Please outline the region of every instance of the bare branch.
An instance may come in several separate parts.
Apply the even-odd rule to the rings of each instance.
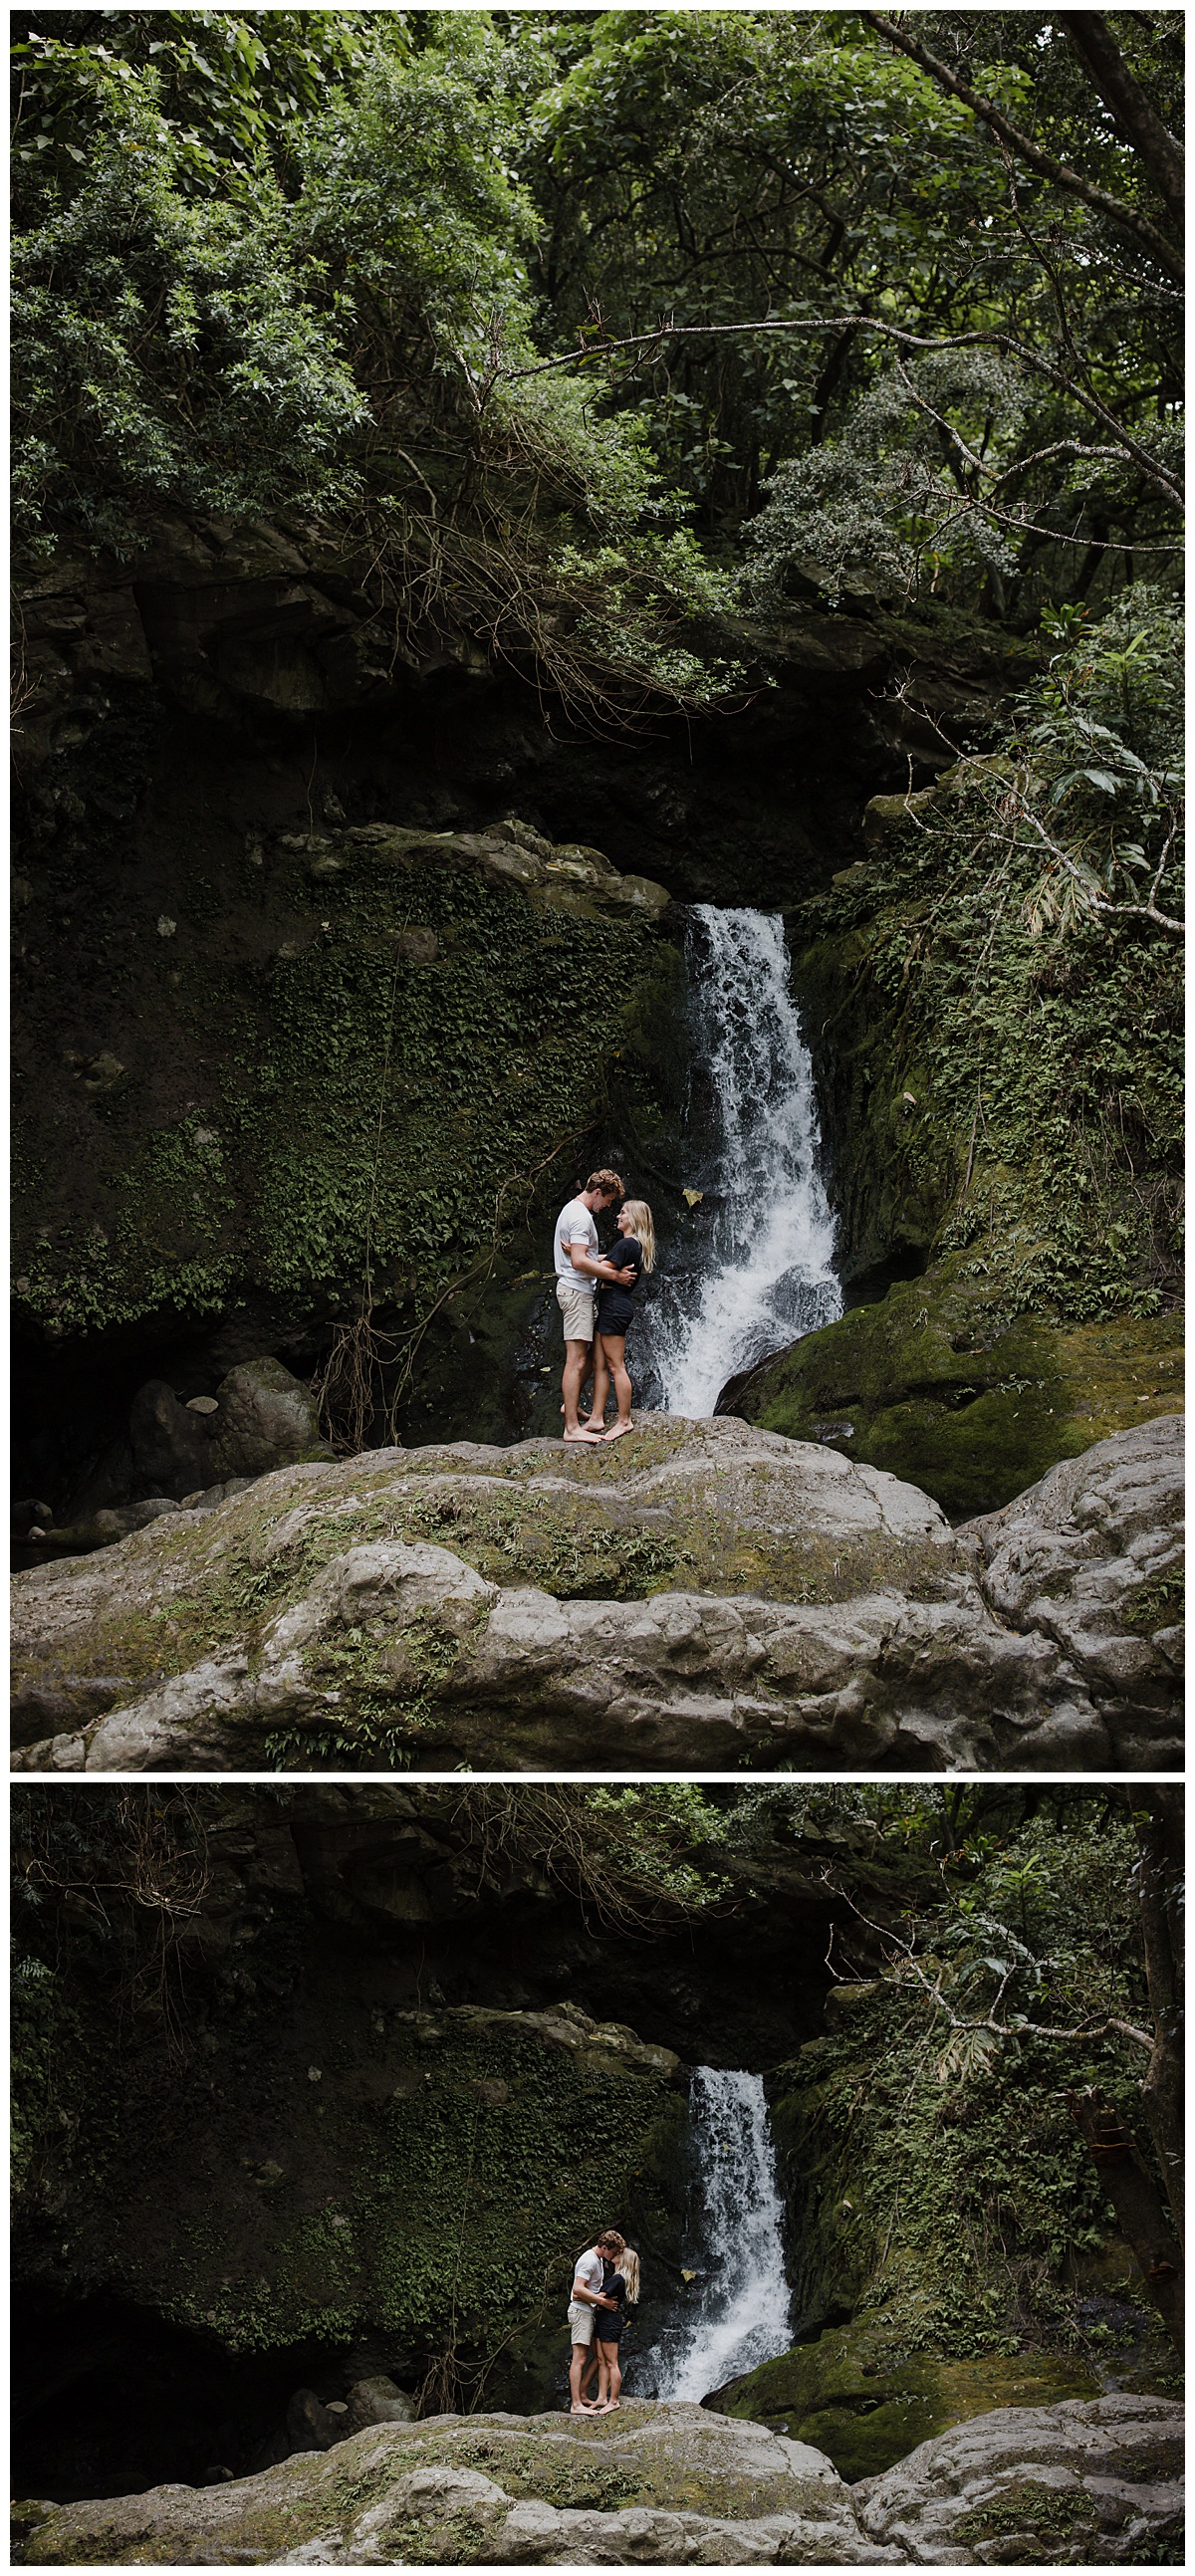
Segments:
[[[1123,59],[1103,13],[1069,9],[1060,13],[1059,22],[1069,44],[1129,144],[1143,162],[1178,228],[1182,229],[1185,211],[1185,157],[1182,144],[1172,135]]]

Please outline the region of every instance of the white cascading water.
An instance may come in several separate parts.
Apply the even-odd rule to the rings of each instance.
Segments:
[[[690,2114],[701,2179],[702,2223],[693,2308],[644,2361],[658,2398],[699,2400],[732,2378],[787,2350],[790,2342],[790,2292],[785,2279],[782,2234],[783,2214],[762,2078],[745,2072],[700,2068],[693,2077]]]
[[[842,1313],[841,1296],[832,1268],[833,1222],[817,1167],[818,1129],[810,1059],[789,987],[789,965],[781,916],[705,905],[692,908],[688,946],[693,1059],[707,1067],[720,1134],[701,1218],[705,1240],[698,1268],[663,1279],[644,1316],[644,1338],[660,1403],[667,1412],[708,1416],[727,1380]]]

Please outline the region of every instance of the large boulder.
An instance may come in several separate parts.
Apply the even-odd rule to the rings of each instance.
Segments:
[[[892,1286],[879,1302],[862,1304],[730,1383],[720,1401],[727,1410],[793,1438],[815,1439],[918,1483],[955,1518],[1001,1508],[1052,1466],[1135,1424],[1172,1412],[1183,1402],[1183,1318],[1177,1314],[1149,1320],[1124,1315],[1077,1325],[1027,1313],[1008,1319],[1006,1282],[1001,1277],[974,1279],[962,1255],[951,1255],[924,1277]]]
[[[1184,2408],[1165,2398],[1115,2394],[1088,2401],[995,2411],[923,2445],[881,2477],[864,2481],[852,2491],[861,2522],[873,2539],[916,2564],[1182,2564]]]
[[[257,2477],[202,2491],[166,2486],[143,2496],[61,2507],[20,2507],[18,2526],[27,2533],[22,2563],[61,2564],[103,2557],[111,2564],[140,2563],[148,2555],[182,2565],[215,2555],[248,2563],[358,2565],[467,2560],[516,2565],[739,2563],[876,2564],[896,2558],[861,2532],[847,2491],[822,2455],[753,2426],[719,2422],[694,2405],[625,2403],[617,2417],[577,2420],[564,2415],[441,2415],[416,2426],[381,2426],[337,2447],[332,2461],[298,2457]]]
[[[1181,1426],[1154,1422],[1088,1453],[1077,1491],[1054,1484],[1018,1504],[1018,1529],[1050,1525],[1051,1586],[1021,1614],[1006,1604],[1010,1539],[986,1528],[954,1534],[929,1498],[879,1471],[735,1422],[644,1416],[636,1438],[593,1452],[534,1442],[500,1452],[465,1443],[284,1470],[203,1516],[179,1512],[96,1559],[36,1570],[16,1578],[14,1727],[20,1768],[258,1767],[264,1759],[335,1759],[352,1767],[667,1768],[737,1765],[911,1769],[1171,1767],[1178,1757],[1177,1647],[1169,1607],[1151,1637],[1143,1608],[1174,1560],[1172,1463]],[[1075,1571],[1069,1609],[1061,1610],[1065,1548]]]
[[[332,1453],[319,1431],[317,1405],[309,1387],[302,1384],[274,1357],[263,1357],[234,1367],[217,1386],[215,1414],[209,1416],[210,1444],[204,1486],[233,1477],[255,1477],[298,1461],[331,1457]]]
[[[206,1486],[215,1481],[211,1468],[211,1445],[206,1417],[184,1405],[168,1383],[157,1379],[145,1382],[133,1399],[129,1422],[133,1475],[141,1491],[179,1498],[193,1488]]]
[[[350,2435],[377,2424],[415,2421],[418,2411],[415,2401],[398,2387],[387,2375],[355,2382],[351,2388],[346,2411],[345,2430]]]
[[[694,2405],[625,2403],[618,2417],[577,2420],[561,2415],[448,2415],[364,2431],[326,2457],[304,2454],[262,2474],[205,2490],[165,2485],[146,2494],[62,2505],[19,2503],[14,2510],[17,2563],[350,2565],[477,2562],[512,2565],[1179,2563],[1183,2409],[1169,2400],[1116,2397],[988,2414],[920,2448],[885,2476],[845,2486],[824,2454],[755,2426],[716,2418]]]

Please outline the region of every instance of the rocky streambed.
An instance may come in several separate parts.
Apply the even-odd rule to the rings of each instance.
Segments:
[[[22,1769],[117,1771],[278,1767],[726,1768],[1165,1770],[1180,1761],[1180,1419],[1168,1415],[1119,1434],[1058,1465],[1005,1509],[954,1529],[930,1497],[887,1472],[740,1422],[644,1414],[630,1439],[593,1451],[535,1439],[502,1450],[466,1442],[291,1465],[235,1493],[165,1513],[102,1553],[22,1573],[15,1579],[14,1765]]]
[[[19,2564],[415,2565],[1180,2563],[1184,2410],[1165,2398],[1119,2395],[1038,2408],[1008,2408],[975,2419],[918,2448],[886,2474],[847,2486],[822,2451],[690,2404],[626,2403],[617,2416],[578,2421],[559,2415],[478,2414],[372,2426],[328,2452],[303,2452],[264,2474],[201,2491],[178,2485],[102,2501],[16,2507]]]

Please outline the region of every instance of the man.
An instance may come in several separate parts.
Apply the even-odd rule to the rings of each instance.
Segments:
[[[626,2242],[617,2231],[607,2230],[577,2259],[568,2313],[572,2345],[569,2373],[570,2413],[577,2416],[594,2410],[581,2399],[582,2379],[591,2358],[596,2310],[616,2308],[616,2302],[603,2293],[603,2256],[616,2264]]]
[[[624,1196],[624,1184],[618,1173],[602,1168],[591,1175],[583,1190],[565,1205],[557,1222],[555,1238],[556,1295],[563,1317],[566,1355],[562,1381],[566,1442],[597,1443],[602,1431],[581,1426],[578,1419],[579,1397],[592,1359],[596,1280],[613,1280],[628,1286],[636,1276],[632,1269],[617,1269],[599,1254],[595,1211],[604,1211]]]

